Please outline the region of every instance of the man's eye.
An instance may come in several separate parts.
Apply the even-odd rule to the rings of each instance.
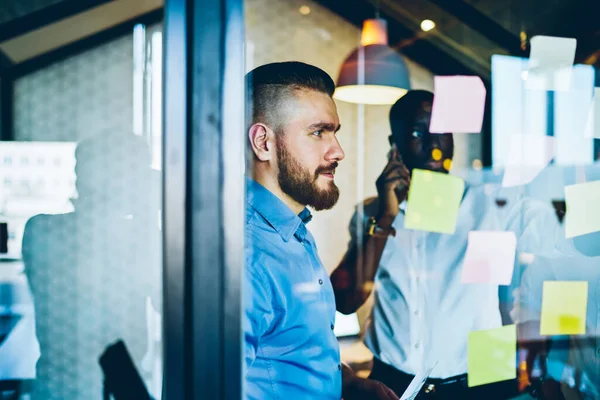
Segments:
[[[412,133],[412,137],[415,138],[420,138],[418,139],[422,138],[423,134],[421,131],[415,130]]]
[[[313,132],[312,131],[312,135],[320,137],[321,135],[322,137],[323,130],[318,130]]]

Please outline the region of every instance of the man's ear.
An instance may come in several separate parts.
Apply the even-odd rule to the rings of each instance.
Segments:
[[[274,132],[266,125],[262,123],[255,123],[249,128],[248,133],[251,148],[256,157],[261,161],[268,161],[274,158]]]

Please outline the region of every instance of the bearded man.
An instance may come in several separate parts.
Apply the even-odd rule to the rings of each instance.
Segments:
[[[253,164],[246,182],[247,192],[247,208],[245,226],[245,307],[244,319],[246,399],[341,399],[398,399],[392,391],[379,382],[356,377],[350,368],[340,362],[339,346],[334,332],[336,307],[334,293],[326,270],[321,263],[313,237],[306,227],[311,218],[308,206],[317,211],[331,209],[337,201],[340,192],[334,182],[335,171],[344,154],[336,136],[340,125],[333,97],[334,83],[328,74],[316,67],[298,62],[285,62],[263,65],[250,72],[246,77],[252,108],[250,126],[247,131]]]

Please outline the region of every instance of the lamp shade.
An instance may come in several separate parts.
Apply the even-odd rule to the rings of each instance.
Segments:
[[[393,104],[410,89],[409,73],[406,63],[400,54],[385,44],[373,44],[365,46],[360,46],[349,55],[342,65],[333,97],[339,100],[354,103],[380,105]]]

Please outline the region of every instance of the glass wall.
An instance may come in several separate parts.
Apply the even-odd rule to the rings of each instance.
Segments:
[[[599,261],[596,175],[598,171],[594,149],[597,130],[596,70],[571,41],[559,38],[555,24],[535,22],[532,11],[514,3],[504,11],[489,2],[465,2],[481,24],[493,22],[514,37],[514,48],[497,39],[484,26],[465,22],[463,15],[444,6],[406,1],[363,2],[246,0],[246,71],[274,62],[297,61],[319,67],[337,84],[331,117],[342,126],[329,140],[336,157],[326,152],[315,166],[304,164],[315,188],[322,184],[319,169],[336,164],[334,181],[341,195],[333,208],[321,211],[297,193],[298,179],[285,186],[281,176],[291,178],[280,157],[274,164],[253,141],[252,127],[247,133],[251,142],[246,229],[246,316],[252,323],[254,306],[274,316],[263,336],[246,327],[246,382],[249,398],[260,398],[265,359],[277,364],[297,357],[310,364],[309,344],[285,343],[290,314],[303,307],[316,311],[294,321],[297,329],[332,329],[340,349],[339,360],[353,369],[356,376],[381,381],[402,397],[414,376],[428,377],[417,398],[435,392],[441,398],[600,398],[597,290]],[[269,264],[272,254],[262,246],[263,234],[254,232],[261,221],[277,230],[253,200],[265,186],[287,209],[306,204],[313,218],[295,211],[318,250],[317,266],[299,278],[293,268],[305,268],[306,260],[296,262],[294,256]],[[356,102],[341,100],[340,88],[352,73],[357,84],[383,85],[409,90],[380,105],[366,94]],[[294,149],[292,121],[303,115],[300,105],[273,135],[277,151]],[[376,59],[369,47],[383,45],[403,58],[401,63],[392,56]],[[261,175],[271,165],[280,182],[274,184]],[[268,242],[294,255],[297,250],[284,238],[284,243]],[[270,377],[274,387],[305,383]],[[385,20],[374,31],[362,24],[379,16]],[[301,164],[306,155],[298,148],[286,156]],[[290,269],[284,277],[271,272],[280,264]],[[320,281],[320,270],[329,274],[331,289]],[[252,113],[248,125],[269,123]],[[298,353],[277,353],[274,343]],[[254,113],[264,99],[252,95]],[[559,15],[565,9],[555,4],[548,13]],[[375,34],[375,42],[364,43],[367,34]],[[262,287],[253,281],[264,272]],[[260,354],[262,338],[269,354]],[[335,317],[326,313],[335,305]],[[402,87],[398,73],[407,78]]]
[[[162,260],[161,218],[162,62],[162,24],[140,25],[124,30],[122,26],[96,38],[88,47],[65,56],[65,50],[50,52],[39,65],[14,79],[12,140],[0,142],[0,398],[61,399],[98,399],[111,394],[118,398],[162,398]],[[123,392],[123,387],[134,387],[134,392]]]

